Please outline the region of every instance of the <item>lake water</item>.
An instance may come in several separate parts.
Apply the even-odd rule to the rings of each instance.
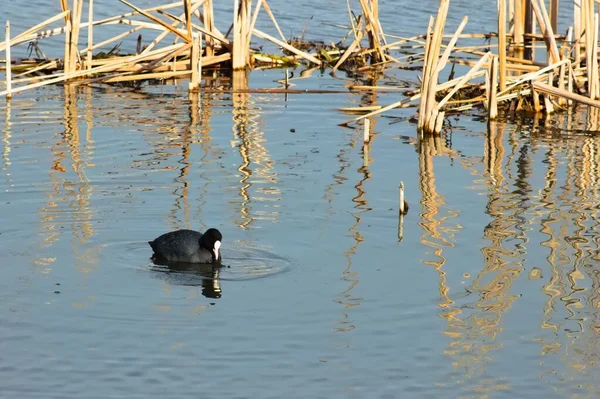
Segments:
[[[1,167],[0,200],[0,398],[144,398],[165,397],[256,398],[404,398],[408,397],[523,398],[597,397],[600,391],[600,283],[598,227],[599,114],[580,110],[548,119],[525,118],[502,120],[489,126],[475,113],[450,118],[442,138],[417,141],[416,125],[408,121],[416,109],[396,110],[373,120],[374,136],[365,161],[361,130],[337,126],[351,117],[336,108],[397,102],[398,94],[203,94],[189,98],[184,80],[175,86],[67,88],[52,86],[0,100]],[[224,268],[216,271],[199,268],[175,270],[151,264],[148,241],[172,229],[218,227],[223,234]],[[296,10],[281,1],[270,4],[283,26],[296,31],[314,13],[313,36],[340,37],[339,31],[320,22],[346,23],[345,3],[300,2]],[[422,33],[437,1],[381,5],[384,30],[409,35]],[[309,79],[294,80],[294,88],[343,90],[349,78],[316,73]],[[16,33],[58,11],[58,4],[18,20],[19,5],[7,7]],[[470,11],[472,33],[491,30],[495,4]],[[250,76],[250,87],[277,87],[284,71],[254,71]],[[399,226],[397,186],[403,180],[410,209]],[[416,72],[392,71],[379,83],[416,82]],[[451,25],[455,27],[470,1],[451,3]],[[99,3],[97,15],[113,15],[120,7]],[[409,22],[399,26],[394,21],[398,13]]]

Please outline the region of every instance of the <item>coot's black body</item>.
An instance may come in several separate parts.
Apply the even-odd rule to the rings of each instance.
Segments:
[[[204,263],[220,264],[221,260],[220,248],[222,239],[222,234],[216,229],[212,228],[207,230],[204,234],[191,230],[179,230],[163,234],[154,240],[148,242],[154,252],[153,258],[169,262]]]

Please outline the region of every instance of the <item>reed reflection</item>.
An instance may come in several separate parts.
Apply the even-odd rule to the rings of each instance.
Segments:
[[[353,240],[350,246],[344,253],[346,260],[346,266],[342,272],[341,280],[348,284],[346,288],[337,295],[336,302],[343,306],[343,311],[341,317],[335,328],[335,332],[347,332],[357,328],[347,310],[353,307],[359,306],[363,298],[353,293],[353,291],[360,281],[358,271],[353,269],[353,259],[358,248],[364,240],[359,228],[362,220],[361,216],[373,209],[369,207],[364,186],[365,182],[370,179],[371,174],[368,168],[372,160],[367,156],[369,149],[368,144],[363,145],[363,165],[356,171],[359,173],[360,179],[354,187],[356,190],[356,195],[352,199],[354,211],[349,212],[354,219],[354,222],[348,230]],[[332,191],[334,186],[340,184],[344,181],[341,174],[349,165],[342,151],[338,156],[341,165],[339,170],[333,177],[336,182],[327,187],[327,191]],[[359,139],[355,137],[345,148],[350,148],[354,147]]]
[[[9,169],[11,164],[10,155],[11,151],[12,125],[12,101],[7,101],[5,105],[5,121],[2,133],[3,133],[2,137],[3,147],[2,153],[3,165],[3,169],[7,182],[7,187],[11,185],[11,175]]]
[[[543,334],[540,338],[540,353],[544,356],[557,356],[569,367],[563,371],[543,368],[542,375],[547,376],[558,375],[557,386],[567,388],[559,381],[585,381],[597,391],[599,384],[594,373],[600,354],[597,348],[600,341],[600,313],[598,309],[600,283],[597,268],[600,250],[596,236],[599,224],[598,211],[597,172],[599,157],[598,152],[599,146],[598,139],[593,136],[576,136],[566,140],[556,141],[546,154],[547,176],[554,181],[540,199],[541,206],[548,210],[548,216],[542,220],[542,232],[549,237],[542,245],[548,248],[549,254],[547,258],[551,274],[549,281],[543,285],[543,291],[547,296],[544,309],[542,328],[551,330],[553,334]],[[558,184],[556,170],[563,162],[567,159],[565,167],[566,175],[563,184]]]
[[[64,90],[63,122],[64,130],[59,139],[51,148],[52,164],[49,177],[52,189],[47,195],[48,201],[46,205],[40,208],[40,215],[43,241],[42,248],[49,248],[60,239],[62,225],[71,221],[73,237],[72,247],[76,268],[83,273],[91,272],[98,264],[100,252],[100,246],[86,248],[86,244],[95,235],[92,221],[93,211],[91,207],[92,187],[86,175],[86,168],[93,165],[92,156],[94,149],[91,133],[93,123],[91,119],[86,120],[88,127],[85,146],[81,142],[79,128],[78,94],[73,86],[65,85]],[[33,262],[44,272],[49,272],[54,259],[50,263],[46,257],[40,257]],[[75,178],[68,178],[69,169],[73,172]],[[86,115],[90,119],[92,114],[88,111]],[[65,165],[65,161],[70,161],[70,165]],[[64,216],[71,217],[65,221]],[[90,91],[87,96],[92,96]],[[90,100],[87,106],[91,106]]]
[[[239,200],[239,219],[235,222],[241,229],[247,229],[256,220],[278,221],[279,216],[278,206],[273,203],[281,200],[281,192],[277,186],[278,180],[277,174],[274,170],[274,164],[266,147],[266,139],[259,123],[261,109],[256,104],[249,93],[237,91],[249,88],[247,71],[234,71],[232,82],[234,92],[232,96],[233,102],[233,132],[234,142],[239,151],[241,162],[237,169],[240,174]],[[253,200],[264,208],[253,209],[252,204]],[[251,193],[253,186],[255,193]]]

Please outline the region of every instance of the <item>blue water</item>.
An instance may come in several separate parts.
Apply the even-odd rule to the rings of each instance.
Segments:
[[[416,126],[408,121],[416,109],[395,110],[372,120],[373,140],[366,150],[362,144],[362,126],[351,130],[337,125],[352,117],[337,108],[398,101],[398,94],[202,94],[189,98],[186,81],[177,84],[145,85],[138,89],[102,86],[67,89],[56,85],[17,95],[10,103],[0,99],[1,162],[0,207],[0,398],[291,397],[365,398],[426,397],[562,398],[598,396],[599,384],[597,371],[599,322],[598,221],[598,114],[581,109],[549,119],[503,119],[489,126],[475,112],[448,118],[442,138],[417,141]],[[215,273],[205,270],[173,270],[151,264],[148,240],[172,229],[218,227],[223,234],[224,268]],[[302,29],[297,17],[315,13],[309,32],[340,37],[336,28],[320,25],[333,5],[302,3],[292,11],[273,1],[272,8],[290,30]],[[438,2],[404,5],[409,26],[394,24],[395,4],[381,5],[384,29],[401,34],[420,34]],[[316,72],[311,79],[294,80],[295,88],[344,90],[347,80]],[[274,87],[284,71],[254,71],[250,76],[250,87]],[[401,221],[398,216],[398,184],[403,180],[410,211]],[[473,16],[475,33],[485,29],[484,9]],[[40,7],[38,16],[23,28],[59,10]],[[97,4],[99,16],[117,13],[112,5]],[[391,71],[387,79],[417,78],[405,71]],[[347,21],[343,3],[330,21]],[[450,5],[455,22],[467,3]],[[8,7],[7,16],[18,15],[16,6]]]

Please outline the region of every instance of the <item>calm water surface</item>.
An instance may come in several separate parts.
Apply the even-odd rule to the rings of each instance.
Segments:
[[[599,389],[600,286],[598,228],[598,114],[581,112],[549,120],[503,120],[489,127],[473,114],[449,119],[451,126],[439,140],[416,141],[416,126],[406,121],[416,110],[398,110],[373,121],[374,138],[365,161],[361,131],[337,126],[350,117],[335,108],[397,101],[397,95],[322,94],[318,95],[204,94],[189,98],[184,81],[178,86],[144,86],[140,89],[105,87],[67,89],[57,86],[15,96],[9,104],[0,99],[1,169],[0,219],[0,398],[135,398],[168,397],[254,398],[313,397],[341,398],[452,397],[482,398],[597,397]],[[200,268],[174,270],[151,264],[147,241],[170,229],[203,229],[213,226],[224,232],[223,256],[228,267],[217,272]],[[434,1],[406,7],[412,25],[395,26],[392,18],[382,21],[401,34],[421,34]],[[347,80],[314,73],[312,79],[295,80],[296,88],[343,89]],[[252,87],[275,87],[283,71],[254,72],[249,79]],[[397,187],[403,180],[411,210],[399,227]],[[393,70],[383,81],[416,80],[416,76]],[[310,2],[297,12],[326,20]],[[487,19],[476,15],[473,31],[481,31]],[[318,30],[334,37],[338,31],[313,22]],[[99,13],[114,14],[113,8],[99,6]],[[281,25],[295,26],[290,14]]]

